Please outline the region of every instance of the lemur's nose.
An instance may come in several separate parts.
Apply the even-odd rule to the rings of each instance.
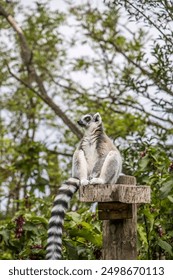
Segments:
[[[79,125],[83,125],[83,122],[80,120],[79,120],[77,122]]]

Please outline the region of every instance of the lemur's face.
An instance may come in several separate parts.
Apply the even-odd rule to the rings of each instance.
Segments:
[[[102,120],[100,114],[98,113],[94,114],[87,114],[81,117],[81,119],[77,122],[81,127],[88,128],[91,126],[91,127],[95,127],[101,124]]]

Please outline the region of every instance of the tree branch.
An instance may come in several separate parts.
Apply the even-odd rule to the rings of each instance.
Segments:
[[[126,0],[126,4],[127,3],[132,7],[140,14],[145,18],[143,19],[145,19],[153,26],[159,31],[157,32],[160,32],[164,38],[170,42],[172,45],[172,41],[168,38],[170,37],[167,37],[165,33],[156,25],[154,21],[152,21],[150,17],[149,17],[142,11],[136,6],[130,2],[131,1]]]
[[[36,83],[38,87],[39,91],[39,93],[34,90],[33,90],[32,86],[31,86],[27,84],[22,81],[22,83],[26,86],[28,87],[35,93],[53,110],[57,116],[61,118],[63,121],[69,128],[78,138],[82,138],[82,134],[81,132],[78,128],[66,115],[61,109],[48,95],[44,85],[41,78],[40,77],[37,73],[33,63],[32,60],[32,51],[31,51],[27,41],[21,28],[16,22],[13,17],[6,12],[2,6],[1,4],[0,7],[0,15],[4,17],[18,35],[20,41],[21,53],[21,57],[24,64],[27,68],[29,78],[31,76],[33,77],[32,78]],[[17,78],[17,80],[21,82],[21,80],[18,78],[13,74],[13,77]]]
[[[159,89],[164,91],[170,95],[173,96],[173,91],[166,86],[166,85],[161,83],[159,79],[159,77],[157,77],[157,78],[153,76],[152,72],[151,72],[147,70],[142,66],[134,61],[129,57],[127,57],[129,56],[114,43],[116,42],[110,41],[108,42],[114,47],[116,51],[123,55],[126,60],[133,65],[138,69],[142,72],[141,73],[149,78],[153,81],[154,81],[154,83]]]

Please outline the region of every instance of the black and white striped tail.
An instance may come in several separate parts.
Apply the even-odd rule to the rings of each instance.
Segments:
[[[70,178],[62,184],[60,188],[59,187],[59,192],[54,201],[54,205],[51,213],[51,217],[49,221],[48,239],[47,244],[47,250],[46,259],[49,260],[56,260],[61,259],[62,234],[62,229],[64,221],[65,214],[68,208],[69,203],[74,193],[78,190],[79,186],[79,180],[75,178]]]

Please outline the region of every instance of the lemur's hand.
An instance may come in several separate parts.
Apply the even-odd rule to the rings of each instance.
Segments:
[[[86,179],[82,179],[80,182],[81,187],[82,186],[89,185],[90,183],[90,181]]]
[[[90,180],[90,184],[92,185],[99,184],[104,184],[105,183],[103,179],[101,178],[94,178]]]

